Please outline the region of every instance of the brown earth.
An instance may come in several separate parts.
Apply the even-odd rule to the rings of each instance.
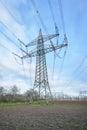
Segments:
[[[56,106],[55,104],[50,106],[36,106],[24,105],[14,106],[0,107],[0,130],[87,130],[87,102],[67,102],[56,102]]]

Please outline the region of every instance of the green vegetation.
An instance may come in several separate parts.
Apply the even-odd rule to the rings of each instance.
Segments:
[[[0,107],[3,106],[15,106],[24,105],[37,106],[44,106],[51,105],[51,103],[47,104],[46,105],[46,101],[44,100],[39,100],[39,101],[25,102],[7,102],[9,103],[5,102],[7,103],[4,102],[0,103]]]
[[[3,88],[5,87],[0,86],[0,107],[3,106],[16,106],[23,105],[38,106],[51,106],[55,105],[54,106],[56,105],[60,107],[61,105],[67,108],[67,107],[71,109],[72,108],[79,108],[86,107],[87,109],[87,98],[85,97],[79,100],[79,98],[75,98],[75,100],[72,100],[68,98],[66,99],[62,98],[64,99],[62,100],[59,99],[59,100],[54,98],[51,102],[51,100],[47,100],[49,101],[45,100],[45,97],[42,95],[39,96],[38,92],[33,90],[34,89],[30,89],[25,92],[26,93],[21,94],[20,95],[19,90],[17,86],[15,85],[13,85],[8,91]]]
[[[76,109],[80,108],[78,109],[82,108],[80,109],[85,108],[87,108],[87,102],[81,101],[83,102],[79,101],[75,102],[76,101],[70,101],[72,102],[66,101],[56,101],[56,103],[53,101],[49,101],[49,102],[48,104],[46,100],[37,100],[39,101],[25,102],[13,102],[3,103],[5,102],[0,103],[0,107],[9,106],[21,106],[19,105],[24,106],[24,105],[35,106],[56,106],[60,107],[61,106],[65,108],[74,109],[72,108]]]
[[[26,104],[24,103],[0,103],[0,107],[5,106],[14,106]]]

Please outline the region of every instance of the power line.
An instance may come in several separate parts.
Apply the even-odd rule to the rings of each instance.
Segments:
[[[85,56],[78,67],[75,69],[73,73],[76,73],[84,63],[87,58],[87,56]]]
[[[0,0],[1,4],[3,5],[10,15],[16,22],[17,23],[19,23],[17,20],[8,8],[3,2],[4,1]],[[12,35],[20,42],[25,46],[26,45],[22,42],[24,41],[22,41],[9,29],[4,23],[0,21],[0,23],[4,25],[9,32],[11,32]]]
[[[48,0],[49,5],[52,16],[53,22],[54,20],[54,25],[56,34],[59,34],[59,32],[56,22],[53,10],[51,2],[51,0]],[[58,37],[56,37],[57,45],[58,43]]]
[[[1,44],[6,49],[11,53],[13,54],[16,61],[17,61],[18,64],[23,65],[18,62],[18,60],[16,59],[16,57],[22,58],[18,55],[13,52],[10,51],[8,48]],[[4,37],[6,37],[10,41],[15,44],[21,50],[21,48],[11,39],[8,36],[0,30],[0,31],[4,35]],[[17,56],[15,57],[15,56]],[[21,45],[21,44],[20,45]]]
[[[81,67],[84,63],[87,58],[87,56],[85,56],[82,60],[80,64],[74,71],[72,74],[72,75],[75,74],[74,78],[75,77],[76,77],[77,72]],[[70,84],[71,85],[73,80],[70,80],[66,86],[67,88]],[[82,70],[80,73],[80,75],[82,71],[83,72]]]
[[[0,0],[1,3],[8,12],[13,19],[18,23],[20,23],[18,21],[8,8],[4,3],[2,0]]]
[[[0,21],[1,24],[13,35],[19,42],[25,46],[26,46],[23,41],[20,40],[11,30],[12,29],[9,29],[7,25]],[[18,46],[17,43],[16,45]]]
[[[21,65],[23,64],[19,62],[16,57],[21,58],[21,57],[14,53],[14,52],[12,53],[14,57],[14,58],[19,65]],[[22,60],[23,59],[21,59],[21,60]]]
[[[8,28],[6,24],[4,24],[1,20],[0,22],[11,34],[17,39],[18,39],[16,35]]]
[[[54,74],[54,68],[55,68],[55,59],[56,59],[56,56],[60,58],[63,58],[63,61],[60,69],[60,74],[61,74],[63,68],[64,60],[65,59],[66,49],[63,56],[62,57],[59,54],[60,53],[61,49],[59,50],[59,53],[56,53],[56,50],[54,54],[54,61],[53,61],[53,73],[52,73],[52,76]],[[55,25],[55,29],[58,34],[58,30],[56,25],[56,21],[54,16],[53,8],[52,8],[51,1],[50,0],[48,0],[49,6],[50,7],[50,11],[51,11],[52,17]],[[58,38],[57,38],[57,44],[58,44]],[[63,17],[63,12],[62,12],[62,17]],[[62,7],[61,2],[60,5]],[[61,8],[61,11],[62,11],[62,8]],[[63,25],[63,26],[65,26]],[[63,19],[63,18],[62,18]],[[63,20],[64,21],[64,20]],[[64,24],[64,23],[63,24]]]
[[[37,8],[36,4],[34,0],[31,0],[31,2],[36,11],[36,13],[37,13],[43,27],[47,34],[49,34],[47,29],[42,18],[38,9]],[[55,48],[51,39],[49,39],[50,42],[52,47],[54,48],[54,52],[55,52]]]
[[[53,10],[51,3],[51,2],[52,1],[48,0],[49,5],[52,16],[54,23],[56,23]]]
[[[31,0],[31,2],[36,11],[37,14],[44,29],[47,34],[48,36],[49,34],[45,24],[44,23],[44,22],[38,9],[37,8],[36,4],[34,0]],[[59,33],[56,23],[55,24],[55,29],[56,33],[58,33],[59,35]],[[54,47],[53,43],[51,39],[49,39],[50,42],[53,47],[54,48]],[[51,2],[50,4],[51,8],[50,6],[51,10],[53,12],[52,6],[51,7]],[[54,14],[52,13],[52,15],[54,18]],[[58,43],[58,38],[57,40],[57,45]],[[54,51],[55,51],[56,50],[54,50]]]
[[[63,69],[65,58],[67,50],[67,48],[66,48],[63,56],[61,58],[59,55],[60,51],[62,50],[60,49],[59,53],[54,53],[54,57],[55,55],[53,65],[53,70],[55,69],[54,66],[55,68],[55,63],[56,57],[58,57],[63,59],[59,72],[59,76],[57,77],[57,81],[61,80],[60,79],[61,74]],[[54,82],[53,83],[54,85]]]
[[[65,34],[65,27],[64,23],[63,12],[62,7],[61,0],[59,2],[59,3],[61,15],[62,22],[64,31],[64,42],[68,43],[67,42],[67,38]],[[52,6],[51,3],[51,2],[52,1],[48,0],[50,9],[51,11],[52,17],[55,25],[55,29],[58,34],[58,28],[57,28],[55,19]],[[65,57],[66,49],[63,57],[59,56],[60,55],[55,52],[57,51],[54,51],[57,57],[61,58]],[[58,37],[57,39],[57,45],[58,43]],[[61,52],[61,49],[60,50]]]
[[[22,60],[23,72],[24,72],[25,80],[26,85],[27,84],[27,80],[26,75],[24,63],[23,58]],[[21,53],[23,57],[23,50],[22,52],[23,49],[21,44],[20,43]],[[27,46],[26,49],[26,50],[28,54]]]
[[[7,39],[13,43],[19,48],[19,46],[9,37],[3,32],[0,30],[1,34],[5,37],[7,38],[5,39]]]
[[[36,22],[37,22],[38,28],[39,26],[39,24],[34,14],[35,13],[32,13],[34,17]],[[27,7],[30,12],[29,2],[28,4],[28,2],[30,1],[26,0],[27,4]]]
[[[34,8],[35,9],[38,16],[43,27],[46,33],[48,34],[48,31],[45,24],[44,23],[40,13],[38,9],[37,8],[36,4],[34,0],[31,0],[31,2]]]
[[[19,63],[16,57],[22,58],[21,57],[13,52],[1,43],[0,44],[0,45],[13,55],[18,64],[23,65]],[[21,60],[22,60],[22,59],[21,58]]]
[[[14,53],[9,50],[11,49],[9,49],[1,43],[0,44],[1,46],[11,53]]]
[[[0,43],[0,45],[4,48],[14,56],[14,58],[18,64],[23,66],[24,75],[26,84],[27,84],[27,78],[26,80],[25,70],[24,66],[23,59],[20,60],[22,60],[22,64],[19,63],[16,57],[22,58],[16,54],[8,49],[7,47]]]
[[[51,77],[53,82],[52,85],[54,88],[54,78],[55,68],[55,64],[56,56],[54,52],[53,63],[53,68],[52,73],[52,77]]]
[[[66,48],[64,52],[63,56],[61,56],[59,55],[61,51],[62,47],[58,52],[58,53],[55,51],[54,51],[57,57],[60,58],[60,59],[65,57],[67,50],[67,45]],[[68,44],[68,41],[66,35],[64,35],[64,40],[62,44],[66,44],[64,43]]]
[[[47,27],[46,29],[46,27],[41,16],[39,11],[38,10],[34,1],[35,0],[33,0],[31,1],[36,11],[36,12],[38,15],[43,27],[45,30],[48,35]],[[52,41],[50,39],[50,42],[54,49],[55,54],[53,55],[55,55],[60,58],[61,58],[65,57],[66,51],[65,49],[64,56],[62,57],[60,57],[58,53],[57,55],[57,51],[56,53],[55,48]],[[62,15],[61,13],[62,17],[63,24],[64,34],[64,41],[68,42],[66,41],[67,39],[65,35],[65,31],[64,22],[62,8],[61,11]],[[53,11],[50,0],[48,0],[51,12],[54,23],[55,21],[54,15]],[[55,65],[55,58],[54,56],[53,68],[53,72],[52,75],[54,73]],[[61,68],[61,72],[63,67],[64,61],[63,59],[62,67]],[[55,24],[56,31],[58,34],[58,31],[56,27],[56,22]],[[58,44],[58,40],[57,38],[57,42]],[[61,5],[60,5],[61,7],[63,6]]]
[[[31,87],[32,85],[32,70],[31,72],[32,68],[31,69],[32,65],[32,58],[30,58],[30,64],[29,63],[28,61],[28,65],[30,65],[30,68],[29,69],[31,81]]]
[[[63,58],[63,59],[59,73],[61,76],[61,74],[63,67],[66,54],[67,50],[67,46],[64,52],[64,55],[62,56],[59,55],[61,50],[61,48],[58,53],[54,50],[55,54],[54,52],[54,56],[53,67],[53,71],[52,75],[55,75],[54,74],[55,64],[55,60],[57,56],[59,58]],[[64,40],[62,44],[66,43],[67,45],[68,43],[67,38],[65,34],[64,36]],[[60,79],[59,75],[57,81]],[[54,81],[53,84],[54,86]],[[52,77],[53,77],[54,76],[52,76]]]
[[[25,69],[24,62],[22,58],[22,63],[24,75],[24,79],[26,84],[29,83],[27,81]]]
[[[61,51],[61,48],[58,53],[54,50],[55,54],[54,52],[54,56],[53,67],[53,73],[54,73],[55,66],[55,62],[56,56],[59,58],[63,58],[63,59],[59,73],[61,76],[61,74],[63,67],[66,54],[67,50],[67,48],[66,46],[63,56],[61,56],[59,55]],[[64,40],[62,44],[66,43],[67,45],[68,43],[67,38],[65,34],[64,36]],[[61,78],[60,77],[59,75],[57,81]],[[55,74],[51,74],[53,75]]]
[[[63,69],[65,58],[67,51],[67,47],[66,47],[63,57],[62,56],[63,60],[60,68],[59,74],[61,75]],[[60,78],[59,76],[58,80]]]
[[[64,17],[63,13],[62,4],[61,0],[58,0],[59,5],[58,3],[59,6],[61,17],[63,29],[64,34],[66,34],[65,25],[64,21]]]

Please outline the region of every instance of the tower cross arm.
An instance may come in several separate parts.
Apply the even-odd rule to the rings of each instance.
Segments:
[[[59,45],[52,45],[54,46],[51,45],[45,48],[43,49],[45,50],[40,49],[42,50],[38,50],[32,51],[28,53],[25,53],[27,54],[21,57],[22,59],[26,58],[33,57],[46,54],[47,53],[49,53],[58,49],[68,46],[68,44],[61,44]],[[39,53],[36,52],[39,51]]]
[[[54,38],[60,35],[58,34],[53,34],[51,35],[42,35],[38,37],[31,42],[26,45],[26,47],[33,46],[37,44],[37,39],[40,39],[38,40],[42,39],[43,36],[43,42],[45,42]]]
[[[45,55],[47,53],[49,53],[58,49],[68,46],[68,44],[62,44],[58,45],[52,45],[44,50]]]

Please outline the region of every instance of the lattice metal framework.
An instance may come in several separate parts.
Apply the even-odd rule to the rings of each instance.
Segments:
[[[32,46],[37,45],[37,46],[36,50],[28,52],[27,52],[22,49],[22,51],[27,55],[25,55],[21,57],[22,59],[32,57],[36,57],[36,66],[35,75],[35,79],[33,89],[38,91],[39,95],[39,98],[43,98],[44,97],[46,99],[50,97],[52,97],[52,95],[49,84],[48,77],[47,69],[46,60],[45,54],[50,52],[55,51],[58,49],[65,47],[69,44],[67,44],[67,39],[65,36],[64,41],[63,43],[58,45],[59,44],[53,44],[51,41],[51,39],[56,37],[60,35],[58,33],[51,35],[42,35],[41,29],[40,28],[39,36],[34,40],[33,41],[26,45],[26,47],[28,47]],[[44,47],[44,42],[48,41],[48,39],[51,43],[51,45]]]
[[[80,91],[80,96],[87,96],[87,91]]]
[[[35,79],[34,86],[34,90],[37,89],[38,90],[39,88],[39,97],[44,96],[45,96],[45,98],[49,97],[49,96],[53,97],[52,96],[48,80],[47,66],[46,63],[45,51],[44,46],[43,37],[41,31],[41,29],[39,35],[37,42],[37,51],[36,62],[36,66]]]

